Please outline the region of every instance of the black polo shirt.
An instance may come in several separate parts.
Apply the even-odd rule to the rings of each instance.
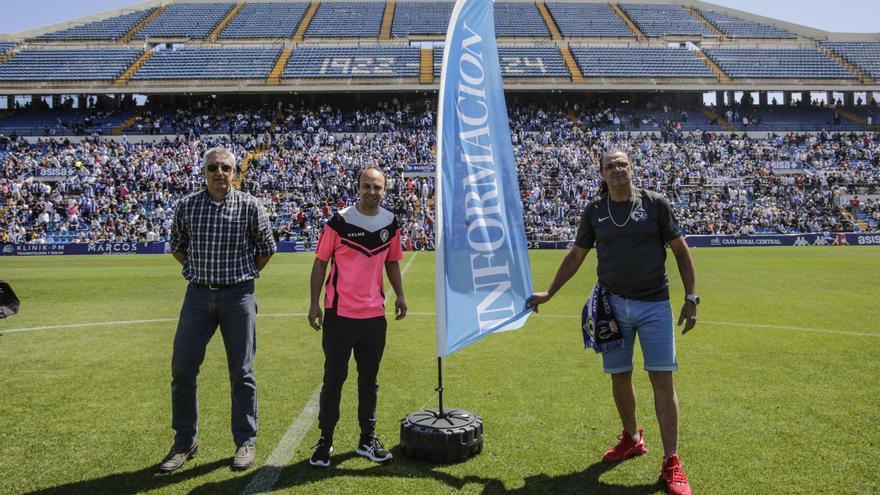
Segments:
[[[595,247],[597,252],[597,275],[600,282],[614,294],[627,298],[648,301],[661,301],[669,298],[668,279],[665,267],[667,243],[681,236],[669,201],[661,194],[636,188],[633,200],[621,203],[611,201],[607,193],[601,194],[588,203],[581,219],[575,245],[587,249]]]

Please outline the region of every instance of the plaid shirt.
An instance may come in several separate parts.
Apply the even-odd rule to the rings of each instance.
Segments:
[[[272,255],[276,250],[271,227],[266,211],[256,198],[248,194],[232,189],[219,205],[213,204],[207,189],[184,197],[177,206],[170,236],[170,251],[187,253],[182,273],[185,279],[192,282],[207,284],[233,284],[257,278],[259,274],[254,261],[255,256],[263,257]]]

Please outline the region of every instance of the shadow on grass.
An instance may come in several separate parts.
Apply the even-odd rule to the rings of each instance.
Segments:
[[[520,495],[533,494],[545,494],[549,493],[560,494],[623,495],[649,495],[665,493],[665,487],[656,482],[646,484],[627,486],[604,483],[599,479],[602,475],[615,467],[600,461],[593,464],[584,471],[555,476],[540,474],[526,478],[524,487],[512,490],[505,490],[501,483],[497,486],[487,485],[482,494],[486,495],[503,493]]]
[[[436,470],[445,466],[441,464],[436,465],[412,460],[405,457],[399,446],[392,449],[395,459],[392,463],[372,465],[366,468],[349,468],[342,465],[357,456],[353,451],[332,456],[333,465],[328,468],[317,468],[310,466],[307,459],[280,469],[277,479],[270,489],[262,487],[266,492],[283,490],[317,483],[340,476],[354,477],[415,479],[434,480],[447,486],[450,492],[460,490],[470,484],[481,485],[483,495],[504,494],[534,494],[561,493],[600,495],[649,495],[664,493],[662,486],[656,483],[630,486],[625,486],[603,483],[599,478],[613,467],[600,462],[592,465],[582,472],[557,476],[537,475],[527,478],[524,487],[512,490],[507,490],[501,480],[472,475],[460,477]],[[246,479],[237,478],[202,485],[190,491],[188,495],[203,495],[229,493],[238,493],[243,483],[248,483],[255,478],[277,468],[265,466],[249,474]]]
[[[281,468],[277,479],[269,491],[273,491],[308,485],[341,476],[397,479],[432,479],[440,482],[455,490],[459,490],[467,484],[474,483],[484,485],[500,483],[496,480],[474,476],[457,477],[434,469],[445,465],[434,465],[411,460],[405,457],[399,446],[392,449],[395,461],[385,464],[373,464],[365,468],[349,468],[342,465],[349,460],[360,457],[353,452],[347,452],[332,456],[331,460],[333,464],[328,468],[317,468],[309,465],[308,459]],[[242,479],[238,478],[202,485],[190,491],[188,495],[203,495],[238,492],[235,489],[241,487]],[[263,473],[277,468],[265,466],[256,470],[247,477],[246,484]]]
[[[131,495],[176,484],[183,481],[202,476],[221,467],[229,468],[229,459],[223,459],[206,464],[196,466],[188,469],[186,465],[180,470],[172,474],[162,475],[158,474],[155,464],[143,469],[131,472],[117,473],[100,478],[75,482],[30,492],[25,495],[111,494],[118,495]]]

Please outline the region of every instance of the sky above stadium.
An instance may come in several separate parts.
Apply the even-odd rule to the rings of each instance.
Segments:
[[[880,16],[877,9],[877,0],[840,0],[832,2],[825,0],[717,0],[712,3],[824,30],[840,32],[880,33]],[[125,0],[91,0],[87,1],[55,0],[3,0],[4,15],[0,17],[0,33],[14,33],[42,26],[73,19],[139,3]]]

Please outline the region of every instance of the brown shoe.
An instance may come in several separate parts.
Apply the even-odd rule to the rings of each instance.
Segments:
[[[158,471],[161,473],[171,473],[179,468],[189,459],[195,457],[198,450],[198,445],[195,441],[192,445],[180,447],[175,446],[174,445],[158,467]]]
[[[232,462],[232,469],[236,471],[246,470],[253,466],[255,459],[255,445],[240,445],[237,449]]]

